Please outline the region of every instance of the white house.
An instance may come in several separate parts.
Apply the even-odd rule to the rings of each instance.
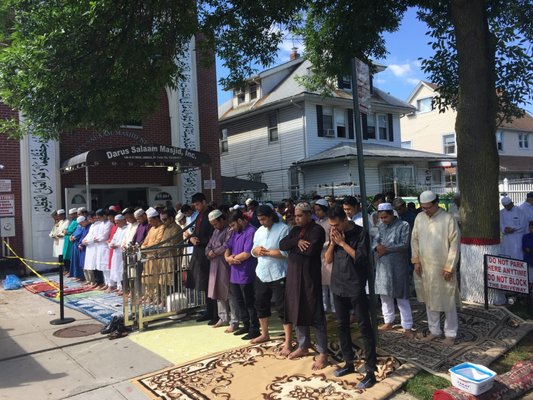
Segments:
[[[291,61],[264,71],[247,80],[244,90],[234,92],[233,98],[219,108],[221,163],[222,175],[263,182],[269,187],[262,197],[273,200],[305,194],[359,194],[359,182],[355,146],[355,135],[351,86],[350,79],[340,79],[333,94],[327,97],[308,91],[300,82],[299,77],[312,73],[310,63],[293,54]],[[442,170],[443,166],[455,163],[453,157],[401,148],[400,116],[416,111],[414,107],[372,86],[370,78],[370,112],[362,115],[366,179],[369,194],[390,190],[396,186],[400,194],[407,194],[407,188],[418,186],[424,189],[433,183],[441,185],[442,181],[432,182],[432,170]]]
[[[432,107],[433,98],[438,95],[438,87],[432,83],[420,81],[407,100],[407,102],[417,109],[413,113],[407,114],[401,118],[402,141],[402,147],[450,155],[457,155],[457,150],[455,136],[455,121],[457,113],[452,110],[441,113]],[[500,179],[516,179],[533,178],[533,117],[527,113],[523,118],[513,120],[510,124],[505,122],[498,127],[496,135],[500,164]],[[446,179],[453,179],[454,169],[449,169],[446,173]]]

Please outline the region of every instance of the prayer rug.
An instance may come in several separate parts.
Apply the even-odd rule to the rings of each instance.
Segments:
[[[24,288],[32,293],[36,294],[49,291],[56,291],[56,287],[60,285],[56,282],[50,281],[56,286],[53,286],[47,282],[38,281],[40,282],[25,284],[23,286]]]
[[[400,360],[410,362],[434,374],[450,379],[448,369],[463,362],[472,362],[487,366],[493,361],[519,342],[525,335],[533,329],[533,322],[523,320],[511,313],[503,307],[491,307],[486,311],[483,306],[471,304],[464,304],[462,309],[458,309],[459,327],[455,345],[450,347],[443,346],[442,340],[435,340],[429,343],[424,343],[419,340],[409,340],[404,337],[402,331],[398,329],[379,333],[379,348],[386,353],[392,355]],[[429,333],[428,329],[426,312],[424,304],[412,300],[411,304],[415,330],[420,337]],[[440,324],[444,325],[444,313]]]
[[[303,399],[310,400],[329,399],[344,400],[367,399],[384,399],[389,396],[417,372],[418,368],[410,364],[402,365],[392,357],[380,357],[378,383],[373,387],[364,391],[355,388],[364,375],[356,372],[340,378],[334,377],[335,364],[318,371],[312,371],[311,366],[316,353],[292,361],[278,354],[281,341],[271,341],[263,344],[250,345],[209,356],[132,380],[152,399],[171,399],[194,400],[219,399],[246,400],[262,399],[269,400],[280,400]],[[340,357],[338,353],[331,353],[330,361],[334,361]]]
[[[67,296],[75,294],[85,293],[86,292],[93,291],[94,289],[88,286],[79,286],[81,287],[69,288],[65,288],[63,291],[64,295]],[[58,291],[56,290],[52,290],[54,291],[49,291],[43,294],[47,297],[54,297],[56,296]]]

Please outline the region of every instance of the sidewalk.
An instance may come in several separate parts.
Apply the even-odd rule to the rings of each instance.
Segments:
[[[100,324],[93,319],[67,308],[65,310],[65,317],[74,317],[77,321],[64,325],[52,325],[48,322],[59,317],[59,306],[46,299],[32,294],[23,289],[8,292],[0,288],[0,372],[0,399],[5,400],[27,399],[44,400],[68,399],[79,400],[145,400],[145,396],[129,383],[129,379],[170,366],[170,362],[125,338],[114,340],[109,340],[99,333],[79,338],[61,338],[53,336],[54,331],[68,327],[84,324]],[[50,310],[55,315],[48,315]]]

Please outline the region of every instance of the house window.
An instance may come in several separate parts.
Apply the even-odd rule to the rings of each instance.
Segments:
[[[351,90],[352,90],[351,79],[351,77],[349,76],[343,76],[338,78],[338,89]]]
[[[373,114],[369,114],[367,118],[367,139],[376,139],[376,130],[375,117]]]
[[[333,122],[333,109],[329,107],[324,107],[323,110],[323,124],[324,136],[327,137],[335,137],[335,134]]]
[[[407,149],[412,149],[412,141],[405,141],[401,142],[401,147]]]
[[[343,109],[336,109],[334,110],[335,116],[335,121],[336,127],[337,137],[342,138],[346,138],[346,111]]]
[[[427,97],[429,98],[425,98],[417,100],[417,109],[420,113],[432,111],[433,107],[432,106],[432,97]]]
[[[503,151],[503,133],[500,131],[496,133],[496,137],[497,147],[498,151]]]
[[[519,148],[524,149],[528,149],[529,147],[529,134],[523,133],[525,134],[519,134]]]
[[[224,129],[221,129],[220,134],[219,144],[220,148],[220,152],[221,154],[226,153],[228,153],[228,131],[225,127]]]
[[[455,154],[456,152],[455,135],[453,134],[449,134],[447,135],[443,135],[443,149],[444,149],[443,153],[446,154]]]
[[[256,83],[252,83],[249,87],[249,95],[250,101],[257,99],[258,86]]]
[[[268,138],[269,142],[276,142],[279,140],[278,131],[278,121],[277,114],[273,113],[269,115],[268,120]]]
[[[382,140],[388,140],[388,127],[387,116],[384,114],[377,114],[377,118],[379,135],[379,139]]]

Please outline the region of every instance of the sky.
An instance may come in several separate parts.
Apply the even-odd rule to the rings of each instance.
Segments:
[[[431,56],[433,51],[428,43],[431,39],[425,36],[427,26],[416,18],[416,10],[412,8],[406,12],[398,31],[384,34],[386,46],[389,53],[385,60],[375,60],[380,64],[387,66],[386,70],[374,75],[374,85],[379,88],[402,100],[406,100],[421,79],[428,81],[428,77],[421,71],[419,58],[427,58]],[[293,44],[293,40],[287,40],[282,43],[276,65],[289,61],[289,57]],[[222,104],[231,98],[231,92],[224,92],[219,84],[218,91],[218,105]],[[217,59],[217,78],[227,76],[227,71]],[[295,41],[294,45],[299,48],[299,52],[303,52],[303,44]],[[533,107],[530,103],[525,109],[533,115]]]

